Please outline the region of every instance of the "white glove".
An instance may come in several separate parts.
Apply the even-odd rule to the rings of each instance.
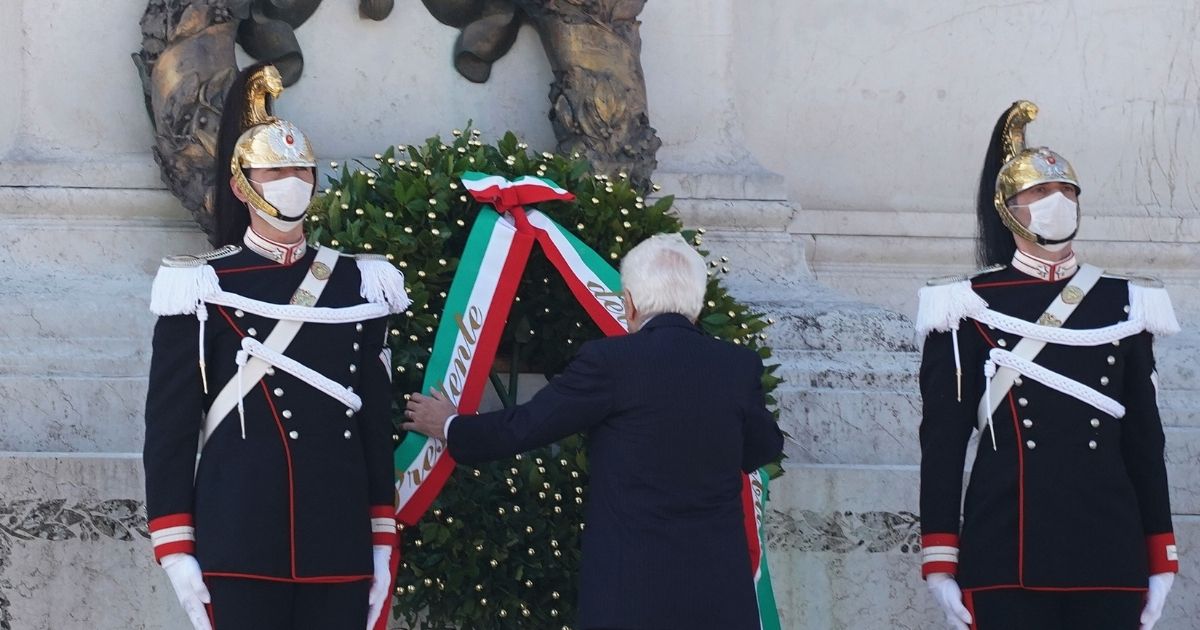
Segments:
[[[1140,630],[1151,630],[1160,619],[1162,614],[1166,598],[1173,584],[1175,574],[1170,572],[1150,575],[1146,604],[1141,614],[1140,621]]]
[[[944,613],[949,627],[955,630],[969,630],[969,625],[972,621],[972,616],[963,604],[961,591],[955,579],[949,573],[932,573],[926,579],[927,586]]]
[[[211,602],[211,597],[203,581],[201,570],[195,558],[191,554],[177,553],[164,556],[160,564],[167,574],[176,594],[177,598],[191,622],[194,630],[212,630],[205,606]]]
[[[392,577],[390,563],[392,547],[387,545],[373,545],[373,551],[374,573],[368,599],[369,606],[367,620],[367,630],[371,630],[375,625],[379,617],[382,613],[389,599]]]

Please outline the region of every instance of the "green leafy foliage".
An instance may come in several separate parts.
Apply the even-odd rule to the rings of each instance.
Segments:
[[[466,192],[459,178],[467,170],[513,178],[528,174],[548,178],[575,194],[577,201],[548,203],[537,207],[614,264],[634,245],[654,233],[681,231],[682,225],[670,211],[671,196],[650,200],[624,176],[592,175],[590,163],[579,157],[532,152],[510,132],[493,145],[483,143],[470,128],[445,140],[435,136],[419,146],[393,146],[369,163],[344,164],[309,212],[310,239],[347,251],[383,254],[404,272],[413,307],[392,320],[389,340],[393,352],[394,416],[398,424],[405,394],[419,390],[445,300],[470,228],[481,207]],[[577,435],[545,449],[476,468],[459,467],[422,522],[405,530],[394,615],[424,627],[568,629],[574,618],[587,473],[586,444]],[[582,342],[601,336],[544,255],[534,247],[501,341],[498,362],[512,371],[538,371],[550,376],[562,370]],[[729,296],[719,281],[724,261],[713,261],[701,325],[709,334],[755,349],[764,360],[772,356],[763,333],[769,322]],[[507,404],[516,398],[515,381],[493,373],[493,383]],[[779,381],[773,364],[763,378],[768,397]],[[700,247],[703,230],[683,231],[684,237]]]

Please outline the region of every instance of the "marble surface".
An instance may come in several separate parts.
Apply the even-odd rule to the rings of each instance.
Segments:
[[[0,629],[87,627],[97,630],[183,628],[187,625],[161,572],[153,563],[146,529],[139,460],[133,455],[93,456],[7,454],[0,458]],[[915,466],[793,465],[786,477],[773,484],[767,520],[770,562],[785,629],[816,629],[849,627],[924,629],[938,627],[938,614],[919,577],[919,546]],[[1176,517],[1183,569],[1170,598],[1162,629],[1184,630],[1200,612],[1200,562],[1191,551],[1200,533],[1200,516]],[[62,606],[57,593],[72,592],[72,606]]]
[[[972,194],[983,144],[999,110],[1016,97],[1032,98],[1044,108],[1030,138],[1056,147],[1075,162],[1085,187],[1081,252],[1097,265],[1153,273],[1167,279],[1185,327],[1200,313],[1200,179],[1187,175],[1197,167],[1198,103],[1188,95],[1200,50],[1190,46],[1200,14],[1193,2],[1170,0],[1132,10],[1116,0],[1077,4],[1025,3],[1003,6],[978,0],[919,9],[899,0],[844,2],[687,3],[649,2],[642,16],[643,54],[652,120],[664,142],[657,179],[689,226],[706,228],[704,243],[734,293],[777,320],[767,334],[787,379],[779,393],[788,442],[787,476],[774,484],[767,518],[775,589],[786,629],[936,628],[940,620],[918,576],[915,373],[920,342],[911,331],[916,291],[926,277],[971,270]],[[80,627],[102,630],[187,627],[146,540],[139,451],[150,325],[146,304],[150,281],[161,255],[207,249],[203,239],[162,185],[149,151],[151,132],[131,62],[145,0],[88,3],[18,0],[0,8],[0,165],[0,400],[0,629]],[[363,22],[351,4],[327,3],[297,34],[306,53],[306,77],[280,101],[279,111],[310,131],[320,154],[333,159],[374,153],[382,142],[408,143],[474,121],[490,137],[512,127],[536,148],[552,145],[545,89],[552,76],[534,32],[526,27],[487,85],[469,85],[448,67],[455,31],[437,24],[419,3],[400,3],[384,23]],[[1200,334],[1188,333],[1158,344],[1172,493],[1184,567],[1160,629],[1181,630],[1200,617],[1200,563],[1193,551],[1200,536],[1200,393],[1196,389]],[[1035,79],[1021,70],[1046,52],[1032,47],[1018,63],[994,50],[1014,36],[1057,43],[1051,53],[1075,80]],[[995,80],[972,89],[981,71]]]

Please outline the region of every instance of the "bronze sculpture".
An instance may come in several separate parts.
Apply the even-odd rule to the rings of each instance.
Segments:
[[[303,57],[293,32],[317,9],[321,0],[149,0],[141,21],[143,37],[142,50],[132,55],[143,85],[146,107],[155,129],[154,155],[169,190],[188,208],[206,233],[213,234],[213,195],[216,172],[215,163],[217,133],[225,96],[237,71],[234,49],[235,42],[256,59],[271,61],[280,69],[284,85],[293,85],[302,73]],[[382,20],[390,13],[394,0],[360,0],[360,13],[369,19]]]
[[[487,81],[492,64],[503,56],[513,44],[522,21],[527,20],[536,27],[555,75],[550,92],[551,107],[550,116],[561,153],[583,153],[600,172],[627,172],[636,184],[646,185],[657,164],[655,156],[661,143],[649,121],[644,77],[640,61],[640,23],[637,19],[646,0],[422,0],[433,16],[443,23],[461,30],[453,52],[453,63],[461,75],[474,82]]]
[[[561,153],[583,153],[601,173],[626,172],[636,185],[646,187],[656,164],[655,153],[661,144],[649,122],[640,54],[639,15],[646,0],[422,0],[437,20],[462,30],[454,53],[454,65],[463,76],[479,83],[487,80],[492,64],[510,49],[524,19],[536,27],[554,72],[550,117]],[[212,235],[217,130],[226,93],[237,71],[234,49],[235,43],[256,59],[275,63],[286,87],[300,80],[304,60],[294,31],[313,15],[322,0],[149,0],[141,22],[143,37],[142,50],[132,56],[142,81],[146,107],[155,129],[154,155],[169,190],[189,209],[206,233]],[[395,0],[359,0],[360,15],[380,21],[391,13]]]

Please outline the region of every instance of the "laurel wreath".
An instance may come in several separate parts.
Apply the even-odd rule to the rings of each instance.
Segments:
[[[398,423],[406,392],[419,391],[443,306],[470,228],[481,207],[466,192],[458,178],[464,171],[480,171],[512,179],[526,174],[548,178],[574,193],[577,201],[548,203],[538,207],[616,265],[630,248],[653,233],[678,232],[701,248],[704,230],[685,230],[671,210],[672,196],[648,200],[648,190],[636,190],[625,174],[597,175],[582,157],[533,152],[511,132],[489,145],[469,126],[446,140],[435,136],[416,146],[394,146],[368,160],[339,165],[309,212],[310,239],[347,251],[383,254],[403,271],[414,304],[408,312],[393,317],[390,330],[394,384],[394,417]],[[508,460],[456,471],[422,522],[405,530],[393,617],[416,627],[568,629],[574,618],[588,468],[585,439],[576,435],[549,447]],[[535,248],[517,294],[490,379],[504,405],[515,404],[519,372],[540,372],[550,376],[562,370],[581,343],[601,335],[544,256]],[[728,260],[710,261],[710,278],[700,324],[707,333],[755,349],[765,361],[772,355],[764,332],[770,321],[732,298],[720,282]],[[780,382],[772,364],[763,378],[769,405],[776,405],[770,393]],[[776,463],[771,476],[783,472]]]

